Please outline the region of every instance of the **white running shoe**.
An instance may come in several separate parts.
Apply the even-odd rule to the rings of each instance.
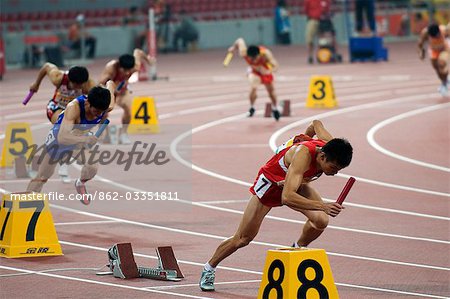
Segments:
[[[119,143],[121,144],[128,145],[132,143],[130,139],[129,138],[127,133],[121,133],[119,137]]]
[[[442,84],[438,89],[438,90],[441,95],[441,96],[446,97],[448,96],[448,89],[447,85]]]
[[[58,173],[62,182],[66,184],[70,183],[71,181],[69,174],[68,167],[68,165],[66,164],[60,164],[59,167]]]

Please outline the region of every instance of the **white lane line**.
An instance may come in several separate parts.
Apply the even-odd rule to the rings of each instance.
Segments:
[[[150,287],[146,287],[146,289],[156,289],[160,290],[169,289],[181,288],[188,287],[199,287],[199,284],[197,283],[193,284],[182,284],[158,286]],[[221,285],[240,284],[255,283],[259,283],[262,281],[259,279],[257,280],[248,280],[236,281],[218,282],[214,282],[214,285]]]
[[[209,299],[214,299],[210,297],[203,297],[190,295],[186,294],[163,291],[152,289],[143,288],[111,283],[88,279],[79,278],[70,276],[54,274],[50,273],[44,273],[37,271],[0,265],[1,270],[2,269],[38,275],[61,279],[75,281],[88,283],[119,288],[128,289],[147,292],[174,296],[186,298]]]
[[[413,164],[432,169],[439,170],[446,172],[450,172],[450,168],[421,161],[403,156],[388,150],[383,147],[377,143],[374,137],[378,130],[397,121],[416,115],[450,107],[450,103],[444,103],[446,104],[441,104],[422,108],[403,113],[387,119],[374,125],[367,133],[366,137],[369,144],[377,150],[384,154],[393,158]],[[444,139],[448,139],[448,136],[443,136]]]
[[[50,206],[53,208],[78,214],[80,215],[89,216],[101,219],[109,220],[113,220],[124,223],[143,227],[178,233],[200,237],[203,237],[220,240],[224,240],[228,238],[228,237],[204,233],[181,229],[173,228],[130,220],[98,214],[87,212],[65,207],[63,207],[51,204]],[[330,252],[326,253],[330,255],[357,259],[359,260],[374,261],[382,263],[393,264],[415,267],[446,271],[450,271],[450,268],[445,267],[421,264],[404,262],[391,260],[381,259],[376,258],[352,255]],[[281,244],[272,243],[259,241],[251,241],[252,244],[270,247],[286,247],[285,245]],[[236,211],[236,213],[243,213],[240,211]]]
[[[368,205],[359,204],[353,203],[347,200],[344,205],[348,206],[366,209],[372,210],[376,210],[391,213],[401,214],[420,217],[428,218],[438,220],[450,221],[450,217],[439,216],[420,213],[404,211],[394,209],[384,208]],[[220,201],[195,201],[196,204],[215,205],[227,204],[231,204],[248,203],[248,200],[224,200]],[[330,202],[334,202],[335,200],[330,199],[322,197],[322,200]]]
[[[404,294],[408,295],[421,296],[431,298],[446,298],[444,297],[440,297],[435,295],[419,293],[415,293],[390,289],[373,287],[358,285],[343,283],[336,282],[335,284],[339,286],[371,290],[392,293]],[[105,252],[109,249],[100,247],[77,243],[62,241],[60,241],[61,244],[89,249],[101,251]],[[219,266],[218,268],[225,270],[258,275],[259,276],[263,275],[263,273],[259,271],[248,270],[244,269]],[[196,262],[180,260],[176,260],[181,264],[185,264],[202,267],[205,264]],[[157,256],[145,255],[147,254],[134,253],[135,256],[157,260]],[[216,284],[221,284],[238,283],[240,282],[217,282]],[[165,287],[143,287],[146,289],[156,289],[163,288]],[[249,280],[244,282],[258,282],[261,280]],[[191,284],[187,285],[179,285],[173,287],[191,286]],[[198,286],[198,284],[192,284],[192,286]]]
[[[445,299],[449,299],[449,297],[434,295],[421,293],[411,292],[401,291],[397,291],[390,289],[372,287],[356,285],[343,283],[335,283],[336,285],[346,287],[362,289],[374,291],[376,291],[394,293],[405,295],[415,296],[423,298],[432,298]]]
[[[345,287],[365,289],[371,290],[391,293],[395,293],[419,296],[427,297],[432,298],[445,298],[429,294],[417,293],[413,293],[409,292],[383,288],[379,288],[366,286],[357,285],[342,283],[335,282],[336,285],[345,286]],[[61,244],[95,250],[106,252],[109,249],[90,245],[77,243],[62,241],[60,241]],[[232,271],[250,274],[254,274],[260,276],[264,274],[259,271],[221,266],[216,267],[228,271]],[[177,260],[181,264],[185,264],[195,266],[204,267],[204,263],[192,262],[193,261]],[[159,257],[134,252],[133,254],[138,257],[147,258],[157,260]],[[222,284],[233,283],[235,282],[217,282],[214,284]],[[160,288],[162,287],[145,287],[147,289]],[[256,282],[261,280],[250,280],[245,282]],[[192,286],[198,286],[198,284],[192,284]],[[183,285],[185,286],[191,286],[190,285]],[[284,245],[280,247],[285,247]]]
[[[429,242],[441,244],[450,244],[450,241],[446,240],[432,239],[431,238],[415,237],[403,235],[394,234],[378,232],[364,230],[351,228],[347,228],[338,226],[328,225],[327,228],[337,230],[358,233],[372,235],[402,239]],[[200,204],[195,201],[194,205],[221,211],[230,213],[239,214],[243,214],[243,211],[220,207],[204,204]],[[303,224],[306,222],[304,221],[268,215],[265,218],[283,222],[299,224]]]
[[[121,223],[114,220],[106,220],[102,221],[89,221],[71,222],[57,222],[53,224],[56,226],[63,226],[78,225],[82,225],[95,224],[93,225],[100,224],[104,224],[117,223]]]

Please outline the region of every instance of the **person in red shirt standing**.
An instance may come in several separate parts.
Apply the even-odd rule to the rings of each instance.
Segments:
[[[248,71],[248,77],[251,87],[249,96],[250,102],[250,107],[248,115],[251,118],[255,112],[254,104],[257,97],[257,88],[260,84],[264,85],[268,93],[272,103],[272,116],[278,121],[280,117],[280,113],[277,107],[277,99],[274,88],[273,81],[273,72],[277,70],[278,66],[278,63],[275,59],[271,51],[263,46],[251,45],[247,46],[243,38],[238,38],[228,50],[228,53],[233,53],[237,48],[239,52],[239,55],[245,59],[249,66]]]
[[[336,217],[343,208],[339,203],[325,203],[319,194],[309,183],[324,174],[331,177],[350,164],[353,152],[352,146],[346,139],[334,138],[324,127],[320,121],[314,120],[303,134],[298,135],[278,148],[275,155],[260,169],[255,181],[250,190],[252,194],[237,230],[234,235],[221,243],[210,260],[205,265],[199,284],[202,291],[214,291],[215,270],[218,264],[237,250],[247,245],[255,238],[266,215],[274,207],[285,205],[296,211],[303,213],[308,219],[305,224],[300,238],[294,243],[293,247],[302,247],[308,245],[322,234],[329,222],[329,216]],[[312,138],[317,135],[317,139]]]
[[[319,22],[322,16],[328,16],[330,13],[331,0],[304,0],[304,10],[307,17],[307,22],[305,34],[306,42],[308,46],[308,63],[313,64],[314,62],[314,42],[317,38],[319,26]]]

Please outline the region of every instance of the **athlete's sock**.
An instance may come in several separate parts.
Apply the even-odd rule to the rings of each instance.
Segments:
[[[204,269],[204,270],[209,271],[215,271],[216,269],[216,268],[211,266],[209,263],[209,262],[205,264]]]

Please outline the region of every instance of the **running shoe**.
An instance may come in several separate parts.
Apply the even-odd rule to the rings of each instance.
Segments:
[[[58,174],[62,182],[66,184],[70,183],[71,179],[70,180],[68,169],[68,165],[66,164],[60,164],[58,172]]]
[[[215,275],[215,271],[213,270],[203,270],[201,275],[201,279],[200,280],[199,285],[202,291],[213,291],[215,290],[214,285]]]
[[[272,110],[273,117],[276,119],[277,122],[280,118],[280,112],[277,110]]]
[[[255,111],[256,110],[252,107],[251,107],[248,112],[248,117],[252,117],[254,115]]]
[[[81,203],[82,203],[85,205],[89,205],[91,201],[91,197],[86,188],[85,183],[84,183],[79,179],[78,178],[75,182],[75,187],[78,194],[82,195]]]

